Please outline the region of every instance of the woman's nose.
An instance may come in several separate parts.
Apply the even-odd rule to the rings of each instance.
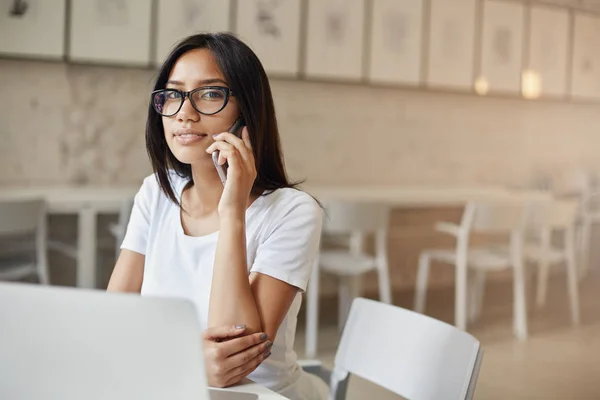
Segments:
[[[186,96],[184,99],[182,106],[178,114],[178,120],[182,122],[189,120],[196,122],[200,119],[200,115],[195,109],[192,105],[190,98]]]

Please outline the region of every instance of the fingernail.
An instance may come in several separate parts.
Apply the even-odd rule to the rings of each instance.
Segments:
[[[212,138],[215,139],[219,136],[219,134],[216,134],[212,135]]]
[[[245,329],[246,327],[246,325],[235,325],[235,328],[238,329]]]
[[[269,341],[266,344],[265,349],[267,350],[271,348],[273,344],[273,342]]]
[[[269,336],[265,333],[264,333],[260,336],[260,340],[266,340],[268,337]]]
[[[268,358],[271,354],[271,351],[267,351],[266,353],[265,351],[264,358],[264,359]]]

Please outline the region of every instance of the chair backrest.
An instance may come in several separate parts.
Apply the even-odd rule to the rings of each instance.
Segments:
[[[18,236],[38,233],[40,225],[44,223],[45,213],[45,202],[41,199],[25,199],[21,200],[0,201],[0,236]]]
[[[119,210],[118,221],[118,225],[126,229],[128,223],[131,215],[134,203],[134,198],[132,197],[121,202],[121,205]]]
[[[527,226],[535,228],[541,228],[545,227],[553,230],[560,229],[567,229],[574,226],[579,213],[580,202],[576,200],[555,200],[549,203],[537,204],[531,204],[528,211],[527,220],[528,221]]]
[[[355,374],[395,393],[411,400],[466,399],[472,398],[481,361],[482,354],[479,342],[469,334],[450,325],[418,313],[387,304],[361,298],[356,298],[353,303],[336,355],[331,385],[331,394],[336,400],[344,397],[336,389],[345,386],[342,382],[351,374]]]
[[[390,213],[390,207],[385,205],[374,203],[336,202],[327,202],[324,204],[325,210],[323,231],[326,233],[350,233],[354,232],[373,233],[388,229]]]
[[[523,222],[525,217],[525,205],[519,202],[469,202],[465,208],[461,225],[465,229],[471,232],[486,233],[509,233],[523,226]]]

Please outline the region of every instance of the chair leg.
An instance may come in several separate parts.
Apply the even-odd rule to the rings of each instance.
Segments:
[[[580,310],[578,286],[577,271],[575,251],[575,243],[574,232],[572,229],[568,229],[565,234],[565,238],[567,262],[566,264],[567,268],[567,280],[572,322],[575,325],[579,324],[580,320]]]
[[[316,358],[317,345],[319,310],[319,263],[317,259],[314,264],[310,279],[308,283],[307,298],[306,336],[305,351],[307,358]]]
[[[513,294],[514,298],[513,303],[513,327],[516,337],[521,340],[527,339],[527,324],[526,291],[524,268],[522,254],[522,243],[520,243],[520,239],[514,239],[519,242],[519,243],[512,246],[514,250],[513,259],[514,272],[513,275]]]
[[[379,299],[382,303],[392,304],[391,285],[387,264],[387,260],[382,260],[378,270]]]
[[[543,229],[541,233],[541,257],[538,261],[537,287],[536,300],[536,306],[540,308],[545,306],[547,295],[547,289],[549,274],[549,265],[547,255],[550,249],[551,233],[548,229]]]
[[[338,308],[338,329],[341,333],[345,325],[346,320],[350,310],[353,299],[360,296],[361,289],[360,286],[360,277],[352,276],[348,277],[341,277],[340,281],[338,299],[339,303]]]
[[[379,300],[384,303],[392,304],[391,284],[389,274],[389,270],[387,252],[388,237],[386,232],[377,232],[375,238],[375,250],[377,267],[379,290]]]
[[[48,285],[50,284],[49,273],[47,264],[45,262],[38,264],[38,277],[40,281],[40,283],[44,285]]]
[[[590,267],[590,260],[591,256],[590,252],[590,248],[592,229],[592,221],[588,218],[584,217],[582,222],[580,244],[580,258],[581,262],[579,274],[579,278],[582,279],[588,274]]]
[[[470,291],[472,297],[469,306],[469,322],[473,322],[478,319],[481,314],[482,310],[483,301],[485,292],[486,274],[486,270],[477,270],[472,283],[472,287]]]
[[[339,277],[338,296],[338,332],[342,332],[345,321],[345,316],[347,309],[347,305],[350,300],[350,290],[348,281],[348,277]]]
[[[428,279],[430,266],[430,259],[429,255],[425,254],[421,254],[419,259],[419,263],[416,282],[415,293],[414,310],[419,313],[424,313],[426,304],[426,295],[428,283]]]
[[[455,268],[455,326],[459,329],[466,331],[467,327],[467,307],[468,285],[467,263],[466,260],[459,256]]]

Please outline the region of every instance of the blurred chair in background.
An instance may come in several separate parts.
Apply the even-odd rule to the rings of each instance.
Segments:
[[[538,307],[545,305],[547,293],[547,286],[550,265],[565,263],[567,272],[567,282],[572,320],[573,324],[578,324],[580,318],[576,255],[576,229],[579,207],[579,200],[558,200],[548,204],[533,204],[528,214],[527,228],[539,232],[538,239],[533,242],[527,242],[524,248],[524,253],[527,260],[538,264],[538,281],[536,303]],[[563,247],[552,246],[552,233],[557,233],[563,236]]]
[[[336,202],[325,204],[323,235],[349,235],[348,248],[340,249],[322,249],[315,264],[308,286],[307,295],[306,354],[308,358],[315,357],[317,345],[319,294],[319,276],[321,270],[339,277],[339,307],[338,328],[343,328],[353,298],[360,296],[360,283],[359,278],[367,272],[376,271],[378,275],[379,297],[382,302],[391,304],[391,286],[388,269],[387,242],[390,217],[390,208],[386,205],[366,203]],[[366,254],[364,250],[366,235],[373,235],[375,244],[374,255]]]
[[[587,275],[591,268],[591,247],[593,227],[600,222],[600,187],[596,184],[591,183],[581,195],[580,213],[579,217],[580,221],[579,242],[578,246],[579,250],[579,275],[582,280]]]
[[[122,243],[133,205],[133,197],[122,202],[119,210],[117,222],[109,224],[108,230],[112,238],[100,235],[96,240],[96,251],[102,255],[109,249],[113,250],[114,245],[114,261],[112,255],[110,262],[113,266],[120,252],[120,246]],[[64,238],[50,237],[48,241],[48,246],[51,251],[55,251],[76,261],[78,260],[77,237],[69,238]],[[105,265],[108,261],[101,257],[98,261],[98,265]]]
[[[50,284],[47,260],[47,236],[46,229],[47,219],[45,202],[41,199],[22,199],[24,200],[4,201],[0,202],[0,280],[21,280],[34,275],[41,284]]]
[[[415,310],[420,313],[425,312],[426,295],[431,261],[437,261],[455,267],[455,326],[466,331],[468,316],[470,321],[476,320],[481,311],[485,282],[487,272],[513,269],[514,300],[513,313],[514,323],[513,328],[516,336],[521,339],[527,338],[527,320],[523,258],[523,227],[525,215],[525,205],[519,204],[470,202],[466,205],[460,225],[441,221],[436,227],[437,231],[456,237],[456,247],[451,249],[430,249],[422,251],[419,260],[415,298]],[[497,244],[475,247],[470,246],[469,241],[472,233],[487,234],[505,234],[510,237],[509,252],[503,251]],[[468,269],[476,270],[476,275],[471,279],[471,287],[469,291]]]
[[[329,372],[318,363],[308,361],[301,363],[304,369],[319,376],[330,384],[330,399],[341,400],[346,398],[350,374],[354,374],[408,399],[414,400],[467,399],[473,398],[483,354],[479,342],[469,334],[441,321],[398,307],[358,297],[353,303],[336,353],[333,372]]]
[[[593,227],[600,222],[600,186],[598,180],[598,176],[588,171],[579,169],[573,170],[562,171],[550,180],[549,187],[558,199],[579,201],[579,208],[578,221],[576,229],[577,242],[577,261],[579,278],[582,279],[588,274],[591,266],[591,246]]]
[[[131,198],[124,201],[121,205],[118,217],[117,223],[109,225],[109,230],[115,239],[115,262],[118,258],[120,253],[120,247],[123,241],[129,221],[134,203],[134,199]]]

